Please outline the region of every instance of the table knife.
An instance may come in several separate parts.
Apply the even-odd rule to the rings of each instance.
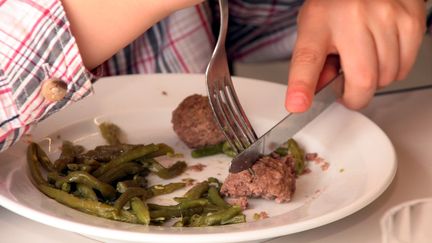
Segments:
[[[301,113],[290,113],[249,147],[237,155],[232,161],[230,167],[229,172],[233,173],[237,173],[252,167],[253,164],[263,155],[270,154],[275,149],[287,141],[330,106],[330,105],[341,97],[343,93],[343,89],[344,75],[341,73],[337,76],[318,91],[315,96],[312,104],[308,111]]]

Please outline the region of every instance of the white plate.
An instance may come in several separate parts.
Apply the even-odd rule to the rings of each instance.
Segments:
[[[310,152],[318,152],[331,166],[326,170],[322,170],[320,166],[310,162],[311,173],[300,177],[297,182],[297,190],[291,203],[279,204],[263,200],[250,200],[251,209],[246,210],[249,222],[242,224],[202,228],[178,228],[135,225],[107,220],[88,215],[62,205],[41,194],[31,183],[28,177],[25,156],[26,145],[22,142],[0,155],[0,205],[30,219],[55,227],[113,241],[154,242],[234,242],[260,240],[289,234],[306,230],[336,221],[357,211],[369,204],[383,192],[393,179],[396,169],[396,161],[393,146],[385,134],[372,122],[360,114],[346,109],[338,104],[334,104],[314,121],[296,135],[296,139]],[[51,137],[50,157],[58,156],[58,149],[61,139],[67,139],[91,147],[102,143],[94,122],[109,120],[121,126],[128,135],[128,142],[135,143],[166,142],[187,155],[189,150],[178,140],[171,127],[171,112],[183,98],[194,93],[205,93],[204,75],[179,75],[156,75],[115,77],[101,79],[95,85],[95,94],[54,115],[38,125],[33,131],[33,139],[40,142],[47,148],[48,140],[41,139]],[[234,81],[244,107],[258,133],[262,134],[286,114],[283,106],[285,86],[271,83],[236,77]],[[186,160],[190,163],[202,163],[208,166],[201,173],[189,171],[184,177],[192,177],[199,180],[212,176],[222,179],[226,176],[230,159],[222,155],[195,160],[187,156]],[[253,222],[251,215],[265,210],[271,218]],[[163,199],[162,203],[170,203],[169,199]],[[153,183],[160,182],[155,178],[151,178]]]

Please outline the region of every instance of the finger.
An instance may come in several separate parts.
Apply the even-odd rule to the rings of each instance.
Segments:
[[[417,56],[424,34],[424,25],[414,20],[408,16],[403,15],[400,20],[398,24],[399,39],[400,45],[400,66],[397,78],[399,80],[405,79],[414,65],[416,60]]]
[[[345,79],[344,94],[342,98],[343,103],[349,108],[354,109],[359,109],[365,106],[373,96],[377,86],[378,72],[378,60],[377,53],[373,38],[369,30],[364,27],[357,27],[357,30],[353,30],[350,35],[341,36],[341,38],[336,41],[336,47],[338,48],[341,60],[341,64],[345,75]]]
[[[339,57],[338,55],[329,55],[326,60],[323,68],[320,75],[316,89],[319,90],[325,85],[336,77],[339,72],[340,68],[340,64]]]
[[[310,106],[318,80],[326,58],[328,43],[327,32],[322,29],[319,29],[318,26],[307,23],[304,27],[299,27],[297,41],[293,53],[288,81],[288,86],[286,96],[286,109],[290,112],[302,112],[307,110]]]
[[[400,50],[398,28],[393,22],[393,20],[384,19],[385,15],[382,19],[375,19],[373,23],[369,23],[369,29],[371,30],[374,41],[376,46],[378,58],[379,75],[378,82],[378,87],[384,87],[388,85],[397,79],[398,74],[400,65]]]

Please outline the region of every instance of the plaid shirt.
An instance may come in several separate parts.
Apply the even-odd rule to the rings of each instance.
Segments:
[[[92,73],[85,69],[60,0],[0,0],[0,151],[5,150],[14,143],[24,134],[29,131],[32,125],[54,113],[92,93],[92,83],[96,78]],[[138,73],[171,72],[191,73],[204,71],[213,50],[218,21],[217,1],[210,0],[204,4],[176,12],[153,27],[98,68],[102,75],[114,75]],[[230,25],[227,43],[228,54],[231,60],[250,61],[261,61],[289,58],[295,39],[296,17],[303,0],[230,0]],[[67,83],[67,94],[63,100],[49,103],[43,96],[41,90],[42,82],[50,78],[57,78]]]
[[[92,82],[97,78],[84,67],[78,48],[60,0],[0,0],[0,151],[5,150],[13,144],[35,124],[52,114],[92,93]],[[212,20],[217,17],[217,1],[210,1],[199,6],[178,11],[154,26],[140,37],[98,68],[105,75],[113,75],[137,73],[174,72],[194,73],[204,71],[212,52],[215,41],[214,33],[218,22]],[[249,61],[261,61],[271,58],[288,58],[295,36],[295,19],[302,0],[275,0],[271,1],[245,0],[231,0],[230,4],[231,20],[228,44],[229,55],[233,58]],[[41,88],[43,81],[52,78],[60,79],[67,84],[67,94],[61,101],[49,102],[42,96]]]

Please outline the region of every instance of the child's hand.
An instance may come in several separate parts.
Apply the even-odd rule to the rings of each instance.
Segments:
[[[425,4],[423,0],[306,0],[300,12],[298,19],[298,37],[293,54],[288,84],[286,107],[289,112],[303,112],[310,106],[318,80],[325,79],[336,74],[339,63],[333,56],[327,59],[327,55],[334,54],[339,55],[342,68],[345,74],[345,92],[342,100],[348,108],[357,109],[364,107],[372,97],[376,89],[387,85],[396,80],[404,79],[412,68],[425,30]]]

